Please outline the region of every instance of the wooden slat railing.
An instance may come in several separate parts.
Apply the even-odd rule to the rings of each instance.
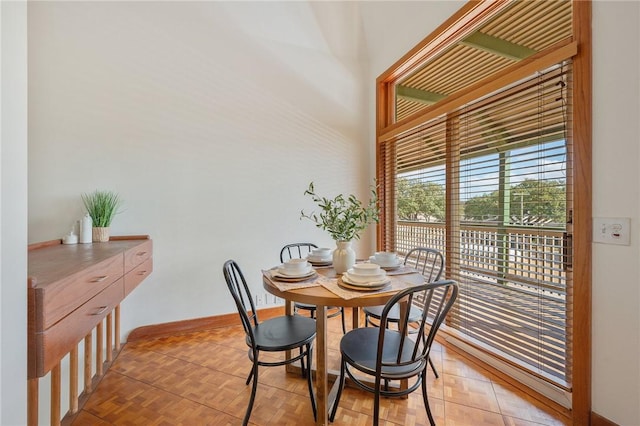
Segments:
[[[567,278],[563,248],[563,231],[526,226],[504,227],[471,225],[462,223],[456,241],[459,248],[459,271],[446,271],[444,276],[458,280],[461,288],[457,308],[452,311],[449,324],[481,344],[492,346],[514,362],[525,364],[526,368],[545,379],[564,385],[567,379],[567,349],[571,339],[567,324]],[[424,246],[439,249],[446,257],[444,224],[417,222],[399,222],[397,226],[396,251],[402,256],[413,247]]]

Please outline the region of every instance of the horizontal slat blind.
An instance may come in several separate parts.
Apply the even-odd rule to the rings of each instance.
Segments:
[[[385,207],[394,206],[386,214],[396,216],[395,228],[385,228],[386,247],[403,254],[415,246],[426,246],[438,249],[446,255],[456,254],[459,258],[454,269],[445,272],[445,277],[457,279],[460,284],[459,300],[448,321],[448,328],[456,330],[463,338],[488,350],[532,373],[567,389],[571,384],[568,350],[571,346],[571,282],[567,254],[565,250],[567,213],[571,207],[572,194],[569,161],[571,146],[567,132],[571,118],[571,98],[568,92],[571,65],[563,63],[466,106],[463,110],[430,121],[399,139],[382,142],[381,152],[386,153],[381,162],[386,178]],[[459,216],[448,218],[459,224],[451,247],[445,247],[445,191],[457,194]],[[459,152],[447,159],[447,134],[455,135]],[[445,181],[445,166],[449,168],[459,185]]]
[[[397,173],[394,185],[396,209],[394,213],[398,220],[393,248],[401,257],[414,247],[428,247],[435,248],[444,253],[445,192],[446,188],[445,175],[446,149],[446,121],[443,116],[429,122],[413,133],[395,142],[396,148]],[[421,226],[428,222],[429,226]]]
[[[460,267],[456,274],[461,286],[458,308],[448,324],[470,340],[493,349],[501,356],[562,387],[570,388],[568,348],[571,344],[568,290],[569,285],[563,248],[568,196],[571,192],[567,178],[567,130],[570,117],[568,90],[569,66],[557,66],[464,108],[459,117],[460,148],[461,160],[450,164],[460,178],[460,215],[461,231],[452,248],[460,253]]]

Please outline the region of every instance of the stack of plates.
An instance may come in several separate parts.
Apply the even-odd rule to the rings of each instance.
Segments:
[[[379,265],[371,263],[365,263],[363,264],[357,264],[342,275],[341,284],[343,287],[355,290],[365,291],[378,290],[383,288],[390,284],[390,279]]]
[[[304,270],[300,272],[295,273],[287,271],[283,266],[281,266],[271,271],[271,276],[276,279],[280,281],[286,281],[291,282],[302,281],[312,277],[317,273],[310,265]]]
[[[387,270],[393,270],[398,268],[402,265],[402,261],[398,258],[396,257],[393,261],[389,262],[384,262],[377,260],[375,256],[371,256],[369,259],[370,262],[379,265],[382,269]]]
[[[328,266],[332,264],[332,256],[330,255],[327,257],[315,256],[311,254],[309,254],[306,260],[314,266]]]

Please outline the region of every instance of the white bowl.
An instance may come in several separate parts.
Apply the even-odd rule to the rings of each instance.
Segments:
[[[397,257],[396,253],[392,252],[375,252],[374,257],[378,263],[390,264],[395,262],[397,261]]]
[[[383,268],[398,267],[401,263],[400,259],[396,257],[396,258],[389,262],[385,262],[377,260],[374,255],[369,258],[370,262],[378,265]]]
[[[288,259],[283,265],[282,269],[286,272],[290,274],[297,274],[302,273],[308,270],[309,264],[306,259]]]
[[[325,259],[331,256],[331,250],[330,248],[326,248],[322,247],[324,248],[313,248],[310,254],[312,257],[320,259]]]
[[[350,274],[348,271],[342,276],[346,276],[346,279],[352,283],[361,284],[378,283],[384,280],[387,277],[383,275],[371,276],[363,276]]]
[[[359,263],[354,265],[352,269],[353,274],[365,276],[377,275],[380,274],[381,268],[380,270],[380,265],[373,263]]]
[[[354,272],[353,269],[349,269],[346,273],[347,279],[357,283],[364,283],[375,282],[383,280],[386,276],[386,272],[384,270],[380,270],[378,274],[372,275],[361,275]]]
[[[289,271],[282,267],[277,268],[277,273],[280,275],[290,277],[296,277],[294,278],[305,276],[311,274],[313,270],[313,269],[310,264],[309,267],[306,268],[298,272],[298,271],[292,272],[294,271]]]

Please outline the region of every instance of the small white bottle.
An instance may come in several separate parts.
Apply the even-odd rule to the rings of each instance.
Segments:
[[[80,236],[79,241],[81,243],[92,243],[92,220],[89,214],[87,212],[80,221],[79,232]]]

